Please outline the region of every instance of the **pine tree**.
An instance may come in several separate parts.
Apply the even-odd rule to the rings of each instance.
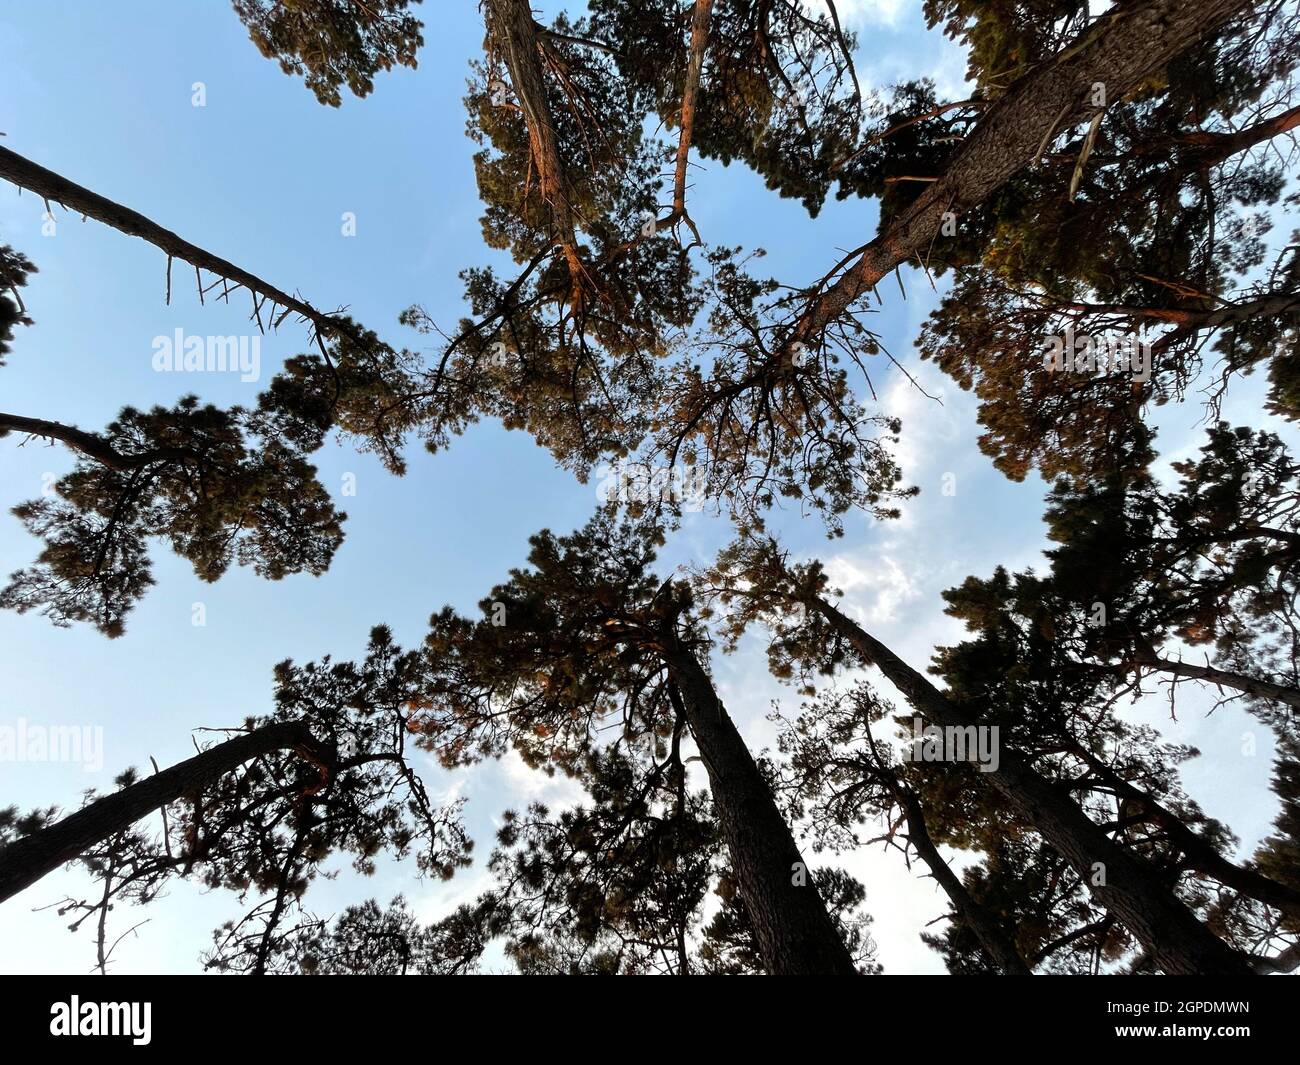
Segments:
[[[430,799],[409,751],[413,710],[424,674],[419,653],[401,651],[383,626],[373,629],[365,660],[358,663],[324,661],[298,666],[287,660],[276,668],[275,712],[244,722],[188,760],[145,777],[130,769],[117,777],[118,791],[90,796],[82,808],[61,818],[50,809],[20,817],[14,809],[0,814],[0,898],[9,898],[66,862],[79,862],[96,877],[98,892],[92,900],[68,899],[63,908],[98,915],[100,964],[105,964],[105,916],[118,900],[150,905],[175,878],[189,877],[209,888],[230,890],[249,905],[243,914],[216,931],[207,966],[223,971],[260,973],[282,968],[298,948],[305,931],[320,925],[304,907],[304,895],[334,855],[348,855],[356,872],[372,873],[380,853],[399,859],[413,854],[419,873],[446,879],[468,864],[472,844],[460,821],[461,800],[441,807]],[[151,830],[142,820],[160,811],[161,827]]]
[[[691,595],[683,582],[659,581],[651,572],[657,530],[618,521],[607,511],[568,537],[542,532],[533,538],[528,569],[516,570],[481,603],[484,617],[474,622],[446,609],[433,617],[427,644],[431,673],[424,730],[429,745],[447,766],[514,747],[530,765],[576,771],[600,723],[620,720],[625,743],[657,753],[662,741],[688,729],[707,770],[713,809],[767,972],[852,974],[854,966],[763,775],[717,695],[702,660],[708,641],[693,615]]]
[[[417,67],[416,54],[423,44],[422,23],[409,9],[421,0],[367,0],[366,4],[339,0],[232,0],[235,13],[248,30],[250,39],[265,57],[276,60],[285,74],[301,76],[321,104],[339,107],[343,87],[362,98],[373,90],[373,76],[396,66]]]

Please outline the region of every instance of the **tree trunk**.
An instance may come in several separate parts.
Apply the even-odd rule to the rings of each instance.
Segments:
[[[1132,932],[1163,971],[1171,975],[1210,974],[1248,975],[1254,972],[1244,958],[1211,933],[1144,863],[1106,835],[1067,794],[1038,773],[1015,752],[1002,749],[998,770],[987,773],[988,781],[1043,838],[1073,867],[1096,899]],[[810,604],[855,648],[867,663],[877,666],[919,714],[936,724],[969,727],[978,722],[886,647],[825,600],[814,596]]]
[[[1300,690],[1212,667],[1154,657],[1134,659],[1127,668],[1139,667],[1171,674],[1178,677],[1200,680],[1222,687],[1226,687],[1252,696],[1276,701],[1292,707],[1300,707]]]
[[[1085,747],[1071,743],[1069,750],[1088,764],[1094,774],[1120,798],[1131,802],[1144,818],[1158,824],[1168,835],[1171,845],[1182,852],[1182,862],[1186,867],[1206,874],[1243,895],[1253,898],[1294,918],[1300,918],[1300,892],[1253,869],[1237,865],[1226,858],[1207,840],[1195,832],[1177,816],[1144,791],[1131,784]]]
[[[1119,304],[1067,302],[1055,305],[1062,310],[1109,315],[1118,315],[1168,323],[1179,327],[1173,334],[1179,336],[1194,332],[1243,323],[1259,317],[1290,316],[1300,314],[1300,295],[1294,293],[1275,292],[1237,303],[1229,303],[1207,310],[1182,307],[1161,307]],[[1244,532],[1240,538],[1279,534],[1278,530]],[[1281,534],[1288,543],[1300,540],[1300,535],[1292,539],[1290,534]]]
[[[690,149],[693,137],[696,99],[709,37],[713,0],[695,0],[692,21],[690,42],[679,119],[680,133],[675,168],[673,206],[668,221],[686,220],[693,230],[686,207],[686,192]]]
[[[329,765],[333,758],[302,722],[277,722],[229,739],[163,771],[95,801],[50,826],[11,842],[0,850],[0,903],[21,891],[60,866],[77,858],[92,846],[131,827],[136,821],[253,759],[278,750],[294,749],[310,759]]]
[[[578,253],[575,225],[564,168],[560,158],[554,124],[542,68],[540,47],[529,0],[488,0],[489,30],[500,46],[529,133],[530,149],[537,172],[542,200],[548,205],[555,228],[555,240],[562,250],[568,267],[573,299],[578,302],[584,289],[586,273]]]
[[[361,346],[360,336],[337,319],[317,310],[304,301],[288,294],[228,261],[192,244],[137,212],[97,194],[5,148],[0,147],[0,177],[49,201],[54,201],[73,211],[96,220],[128,235],[139,237],[159,248],[169,256],[189,263],[198,271],[204,268],[249,290],[254,299],[254,315],[261,325],[261,307],[270,302],[272,312],[277,304],[285,309],[278,317],[268,312],[267,323],[277,325],[291,310],[312,323],[318,338],[342,333]],[[167,288],[170,294],[170,265]]]
[[[971,895],[961,880],[940,854],[930,838],[919,801],[909,793],[901,798],[907,818],[909,840],[949,898],[959,919],[971,931],[988,957],[1003,975],[1031,975],[1031,970],[1019,953],[1013,941],[998,924],[990,912]]]
[[[712,794],[743,900],[752,921],[766,970],[773,975],[854,975],[857,969],[814,884],[792,834],[754,760],[694,654],[674,642],[663,656],[683,697],[686,719],[708,772]]]
[[[1018,80],[990,107],[940,176],[888,228],[863,248],[855,263],[809,305],[797,323],[792,340],[816,337],[858,298],[905,261],[926,255],[948,211],[958,215],[982,203],[1013,175],[1031,163],[1054,135],[1097,109],[1089,105],[1093,85],[1103,85],[1107,101],[1117,101],[1193,43],[1248,5],[1242,0],[1147,0],[1118,6],[1101,16],[1063,51]]]
[[[15,431],[59,441],[74,450],[112,469],[119,471],[130,471],[157,461],[173,461],[195,458],[194,454],[181,449],[156,449],[137,455],[127,455],[119,452],[101,436],[62,423],[10,414],[0,412],[0,436]]]

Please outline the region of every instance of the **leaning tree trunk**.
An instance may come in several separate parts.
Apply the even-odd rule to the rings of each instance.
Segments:
[[[305,301],[289,294],[225,259],[187,241],[141,214],[73,182],[5,148],[0,147],[0,177],[41,197],[47,204],[52,201],[132,236],[146,240],[168,255],[168,294],[170,290],[170,262],[174,257],[194,266],[201,299],[205,289],[198,271],[205,269],[238,287],[243,286],[252,294],[255,317],[261,326],[278,325],[290,311],[312,323],[319,343],[323,346],[323,338],[340,333],[363,347],[362,337],[351,325],[318,310]],[[267,310],[266,320],[261,319],[264,306]],[[228,298],[231,287],[222,292]]]
[[[102,437],[63,423],[0,412],[0,437],[15,431],[59,441],[74,450],[114,470],[129,471],[160,461],[178,461],[197,458],[197,453],[180,448],[154,449],[134,455],[121,453]]]
[[[1221,687],[1227,687],[1253,697],[1280,702],[1294,708],[1300,708],[1300,689],[1286,686],[1209,666],[1200,666],[1193,663],[1164,659],[1154,656],[1139,657],[1126,664],[1125,669],[1142,668],[1164,672],[1177,677],[1202,681]]]
[[[708,45],[713,4],[713,0],[695,0],[693,12],[688,56],[679,119],[680,132],[675,167],[673,205],[669,221],[687,220],[693,230],[686,207],[686,192],[690,149],[694,133],[696,103],[706,50]]]
[[[138,820],[180,798],[185,793],[209,783],[252,759],[278,750],[295,749],[311,760],[329,765],[330,755],[302,722],[276,722],[227,740],[163,771],[95,801],[58,822],[0,848],[0,903],[21,891],[60,866],[75,859],[95,844],[127,829]]]
[[[1246,960],[1216,936],[1140,860],[1104,833],[1065,792],[1039,774],[1014,751],[1002,750],[998,770],[987,773],[988,781],[1015,809],[1073,867],[1096,899],[1132,932],[1164,972],[1172,975],[1203,974],[1247,975],[1254,972]],[[859,653],[867,663],[877,666],[921,715],[938,725],[969,727],[979,723],[889,649],[823,599],[815,596],[808,605],[819,612]]]
[[[541,50],[529,0],[487,0],[489,31],[501,48],[528,132],[531,153],[537,172],[542,200],[547,204],[555,229],[555,242],[562,250],[569,272],[573,299],[578,303],[585,288],[586,272],[579,256],[574,215],[571,206],[565,169],[560,157],[557,137],[542,67]]]
[[[919,801],[912,794],[905,794],[901,800],[907,817],[908,839],[948,897],[958,918],[975,937],[981,947],[1003,975],[1031,975],[1031,970],[1017,949],[1013,940],[1001,927],[988,909],[974,898],[961,880],[939,853],[930,836]]]
[[[947,212],[958,215],[981,204],[1017,172],[1031,164],[1056,133],[1098,109],[1090,105],[1093,85],[1103,85],[1107,100],[1118,101],[1187,48],[1248,5],[1242,0],[1142,0],[1118,6],[1102,15],[1069,46],[1016,81],[985,113],[941,175],[877,237],[865,245],[854,263],[807,306],[791,335],[794,341],[815,338],[833,321],[845,314],[852,303],[902,263],[927,256]]]
[[[1081,744],[1071,743],[1068,749],[1087,764],[1098,779],[1111,789],[1118,798],[1129,801],[1148,819],[1155,822],[1166,832],[1171,843],[1182,852],[1185,866],[1213,877],[1224,885],[1281,911],[1289,917],[1300,919],[1300,891],[1267,876],[1254,869],[1237,865],[1224,857],[1212,843],[1192,830],[1184,821],[1144,791],[1133,785]]]
[[[765,967],[771,975],[856,974],[854,963],[814,884],[787,823],[779,811],[768,786],[734,724],[714,690],[712,682],[691,651],[672,641],[663,656],[683,697],[685,716],[705,765],[713,797],[741,896],[754,928]]]

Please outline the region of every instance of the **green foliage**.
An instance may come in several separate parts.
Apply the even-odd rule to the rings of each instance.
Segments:
[[[529,568],[515,570],[481,602],[482,619],[470,620],[447,608],[432,617],[425,645],[429,676],[422,727],[425,741],[447,766],[514,747],[529,765],[577,772],[584,762],[586,744],[596,728],[617,715],[627,742],[657,745],[672,733],[673,721],[659,641],[689,606],[682,588],[660,583],[650,570],[654,557],[654,531],[622,521],[606,510],[577,532],[561,538],[546,530],[530,539]]]
[[[957,267],[956,281],[921,332],[919,350],[980,400],[981,447],[1004,473],[1019,481],[1035,467],[1046,476],[1088,477],[1098,468],[1140,468],[1151,458],[1145,416],[1151,407],[1182,399],[1203,370],[1208,339],[1220,361],[1211,394],[1221,396],[1232,378],[1264,364],[1274,384],[1269,406],[1286,417],[1296,416],[1290,381],[1297,335],[1296,262],[1294,241],[1267,263],[1269,215],[1282,201],[1295,143],[1289,137],[1299,15],[1285,4],[1270,3],[1253,10],[1180,56],[1138,92],[1102,101],[1095,140],[1063,128],[1044,143],[1041,164],[1024,170],[973,214],[962,215],[957,234],[937,238],[930,268]],[[993,4],[927,3],[927,16],[971,45],[971,75],[991,98],[1027,67],[1043,62],[1081,25],[1087,6],[1077,3]],[[1044,369],[1044,341],[1065,337],[1143,336],[1152,346],[1153,370],[1148,381],[1124,373],[1082,374]]]
[[[8,245],[0,245],[0,366],[4,366],[4,356],[10,352],[14,325],[32,325],[32,320],[27,313],[17,289],[26,285],[29,275],[38,271],[31,260]]]
[[[581,973],[690,972],[689,947],[719,861],[720,838],[705,794],[687,791],[684,768],[677,753],[660,763],[614,748],[589,754],[581,775],[591,803],[554,813],[535,803],[520,815],[508,810],[498,833],[498,846],[489,863],[497,887],[477,905],[493,917],[499,935],[506,936],[506,952],[524,973]]]
[[[20,504],[13,513],[46,544],[34,566],[14,573],[0,595],[0,606],[20,611],[39,610],[59,626],[88,621],[110,637],[122,634],[125,615],[153,582],[146,546],[150,537],[164,537],[176,553],[191,562],[198,578],[215,582],[233,562],[252,566],[259,575],[274,580],[296,572],[323,573],[342,540],[344,513],[337,511],[301,450],[258,415],[236,407],[224,411],[190,397],[170,409],[157,407],[147,413],[126,407],[99,440],[120,457],[111,466],[86,454],[53,486],[57,495]]]
[[[266,58],[276,60],[286,75],[299,76],[322,104],[339,107],[344,86],[359,98],[372,92],[374,75],[397,66],[417,67],[416,55],[423,42],[421,21],[407,10],[421,0],[367,0],[366,4],[345,0],[232,0],[234,10],[249,32],[250,38]]]
[[[102,434],[86,434],[62,425],[48,429],[78,454],[74,469],[53,484],[55,495],[19,504],[13,512],[45,545],[35,565],[12,574],[0,597],[0,607],[45,613],[57,626],[88,621],[110,637],[122,634],[127,614],[153,583],[148,552],[150,538],[163,538],[206,581],[217,581],[234,561],[273,581],[294,573],[324,574],[343,539],[344,512],[337,510],[308,458],[334,429],[364,452],[374,452],[395,475],[405,472],[404,446],[411,433],[419,432],[434,450],[466,423],[429,413],[441,401],[436,392],[420,396],[417,358],[408,350],[395,350],[348,319],[341,319],[340,339],[316,353],[290,358],[252,408],[219,409],[188,395],[172,408],[156,407],[146,413],[127,406]]]
[[[473,845],[460,820],[463,799],[440,807],[431,800],[410,753],[412,701],[422,676],[418,653],[403,652],[383,626],[374,629],[363,662],[281,663],[276,669],[276,709],[270,716],[249,719],[233,733],[252,731],[274,722],[300,722],[308,728],[319,752],[277,749],[217,778],[201,781],[166,809],[160,825],[142,823],[103,839],[77,860],[96,880],[98,890],[86,900],[70,900],[64,905],[91,915],[118,902],[149,905],[178,877],[235,894],[244,911],[216,930],[204,966],[222,972],[394,970],[399,964],[417,967],[415,945],[403,961],[399,943],[376,944],[377,926],[394,933],[412,928],[400,902],[382,913],[371,905],[348,911],[332,928],[307,911],[305,897],[314,880],[334,876],[332,861],[346,855],[357,873],[373,875],[380,855],[396,860],[412,858],[417,874],[445,880],[469,864]],[[121,788],[135,782],[130,770],[115,781]],[[0,820],[0,832],[14,820],[8,811]],[[38,828],[30,818],[20,833]],[[106,949],[100,925],[100,952]]]
[[[738,539],[695,581],[657,577],[654,551],[684,507],[672,494],[619,494],[577,533],[533,536],[527,563],[490,592],[477,618],[440,610],[421,648],[404,653],[380,627],[361,661],[278,666],[274,721],[303,722],[328,756],[282,750],[196,788],[167,809],[160,833],[139,824],[102,840],[79,859],[108,890],[101,900],[67,900],[81,921],[119,899],[148,904],[178,875],[237,893],[245,911],[217,930],[205,964],[221,972],[433,973],[474,971],[494,941],[522,973],[760,973],[764,966],[715,797],[689,788],[684,663],[703,669],[715,632],[730,649],[755,625],[766,628],[770,668],[811,700],[779,728],[779,758],[754,771],[821,848],[847,853],[876,841],[932,863],[929,844],[973,853],[963,890],[1036,970],[1067,973],[1149,967],[1135,938],[1094,900],[1076,867],[969,764],[898,762],[889,747],[912,723],[865,685],[817,692],[818,683],[870,658],[827,606],[834,595],[821,562],[791,559],[764,532],[770,510],[788,504],[818,517],[833,537],[854,508],[888,519],[910,495],[891,450],[902,427],[856,393],[885,347],[853,308],[806,333],[808,303],[840,272],[801,288],[755,272],[762,251],[706,244],[690,212],[694,187],[668,178],[678,160],[739,162],[815,216],[828,196],[876,198],[883,232],[964,152],[971,133],[1026,76],[1114,17],[1074,0],[927,0],[925,18],[968,47],[971,99],[944,102],[925,78],[863,94],[833,5],[715,0],[707,40],[692,40],[693,6],[676,0],[591,0],[583,17],[537,22],[525,0],[485,0],[485,49],[464,97],[487,247],[510,253],[517,275],[471,264],[461,274],[469,313],[450,336],[416,306],[400,322],[442,340],[431,364],[344,319],[327,347],[291,358],[251,409],[206,407],[193,397],[145,412],[129,407],[100,435],[40,422],[79,453],[52,496],[14,509],[45,548],[0,594],[0,605],[115,634],[150,584],[149,537],[162,537],[208,581],[238,562],[269,578],[326,571],[342,539],[342,521],[308,459],[334,430],[400,475],[411,437],[437,452],[482,416],[528,432],[581,480],[622,463],[690,479],[698,498],[734,519]],[[1297,468],[1277,436],[1215,423],[1200,456],[1172,464],[1176,485],[1155,479],[1151,406],[1182,399],[1217,358],[1216,402],[1235,376],[1264,368],[1272,413],[1300,417],[1299,236],[1270,259],[1268,224],[1285,199],[1300,15],[1271,0],[1207,36],[1121,98],[1094,103],[1099,124],[1050,130],[1037,156],[933,240],[923,267],[954,282],[920,335],[921,353],[978,397],[983,449],[1009,477],[1050,476],[1048,570],[971,576],[944,597],[968,635],[933,658],[945,699],[987,728],[1235,948],[1259,956],[1298,934],[1295,910],[1264,902],[1269,887],[1298,887],[1297,814]],[[530,767],[570,775],[587,793],[578,806],[505,812],[488,867],[492,887],[442,921],[422,925],[401,897],[321,919],[305,907],[307,889],[342,854],[367,875],[383,853],[444,879],[469,861],[458,805],[435,808],[405,746],[417,742],[450,770],[515,750]],[[1117,706],[1163,682],[1177,699],[1187,646],[1207,653],[1201,674],[1277,730],[1275,830],[1242,867],[1228,864],[1237,840],[1182,790],[1179,767],[1198,754],[1124,718]],[[328,105],[369,93],[378,72],[415,64],[423,29],[408,0],[233,0],[255,44]],[[1047,373],[1040,358],[1045,337],[1129,333],[1155,328],[1151,379]],[[861,883],[825,867],[812,880],[861,972],[878,972]],[[950,924],[925,937],[956,973],[994,968],[949,882]],[[27,316],[18,293],[34,266],[0,246],[0,358]],[[0,845],[40,828],[53,813],[0,810]]]
[[[692,146],[705,158],[746,164],[783,196],[798,199],[815,217],[837,177],[838,166],[853,153],[864,119],[862,93],[850,58],[857,39],[839,28],[829,13],[785,0],[765,4],[720,0],[714,3],[698,96]],[[679,128],[691,29],[690,11],[671,1],[597,0],[589,5],[590,23],[586,35],[605,43],[613,53],[619,77],[643,108],[655,113],[666,129]]]

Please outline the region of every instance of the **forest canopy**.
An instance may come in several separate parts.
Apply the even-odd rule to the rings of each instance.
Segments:
[[[196,964],[246,974],[876,974],[892,970],[876,937],[893,926],[870,872],[892,862],[924,913],[923,947],[951,974],[1269,974],[1300,970],[1300,228],[1295,222],[1300,8],[1291,0],[925,0],[926,39],[944,41],[965,59],[955,97],[916,56],[875,63],[861,20],[831,0],[594,0],[537,10],[527,0],[481,0],[462,98],[421,103],[463,116],[464,136],[436,150],[461,164],[478,200],[477,218],[460,218],[481,254],[456,264],[454,289],[406,304],[413,264],[401,263],[386,322],[308,299],[323,276],[268,279],[234,234],[201,240],[171,229],[176,197],[99,187],[90,159],[64,174],[38,158],[40,143],[0,146],[0,179],[165,264],[167,304],[191,296],[205,310],[245,308],[250,336],[292,339],[295,348],[235,404],[197,370],[170,403],[127,393],[128,374],[96,384],[118,411],[102,428],[79,428],[68,393],[0,416],[0,448],[49,443],[66,470],[14,497],[10,515],[32,551],[0,586],[5,619],[51,640],[87,630],[115,653],[171,579],[247,588],[242,566],[281,595],[305,577],[345,590],[341,570],[408,566],[384,553],[347,554],[392,517],[333,487],[334,455],[360,457],[422,498],[424,474],[475,455],[489,426],[513,430],[584,487],[582,519],[506,545],[475,510],[486,463],[436,501],[489,556],[492,577],[424,602],[416,631],[380,600],[341,604],[375,623],[363,646],[332,654],[321,619],[302,615],[254,707],[223,719],[158,722],[182,736],[193,728],[193,753],[144,770],[150,751],[113,767],[112,785],[29,803],[0,795],[0,904],[51,905],[91,939],[96,969],[108,972],[122,933],[193,884],[224,899],[228,913]],[[314,123],[420,85],[451,58],[444,18],[421,0],[232,0],[234,18]],[[926,496],[948,488],[911,482],[909,460],[927,420],[945,410],[924,380],[947,384],[969,414],[961,456],[997,490],[1031,497],[1042,520],[990,566],[968,546],[987,533],[958,515],[941,544],[915,566],[946,580],[931,624],[903,634],[845,579],[844,549],[878,577],[886,538],[915,537],[925,550],[940,542],[917,529]],[[0,242],[0,373],[19,379],[46,320],[78,312],[46,302],[41,243]],[[1259,795],[1254,822],[1200,790],[1235,751],[1181,742],[1160,720],[1238,720],[1272,755],[1249,763]],[[831,217],[839,230],[802,275],[764,249]],[[575,802],[523,792],[507,806],[476,784],[520,765],[532,780],[563,781]],[[729,185],[742,172],[763,198],[748,202],[742,243],[722,210]],[[882,311],[919,300],[905,351],[889,343]],[[68,866],[81,893],[42,897],[41,879]],[[404,573],[421,595],[454,574]]]

